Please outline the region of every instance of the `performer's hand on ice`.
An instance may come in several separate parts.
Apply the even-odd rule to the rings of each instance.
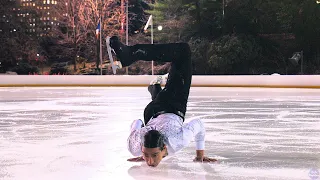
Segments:
[[[193,161],[196,162],[216,162],[217,160],[218,159],[211,158],[204,156],[204,150],[197,150],[196,152],[196,156]]]
[[[143,157],[141,156],[139,157],[131,158],[127,159],[127,161],[134,162],[139,162],[144,161]]]
[[[216,162],[217,160],[218,159],[211,158],[204,156],[202,157],[198,157],[194,158],[194,160],[192,161],[197,162]]]

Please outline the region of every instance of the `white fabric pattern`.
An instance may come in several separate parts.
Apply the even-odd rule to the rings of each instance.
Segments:
[[[151,119],[145,127],[142,127],[143,123],[140,119],[134,121],[131,125],[131,131],[127,141],[128,149],[130,153],[134,156],[141,156],[142,154],[141,149],[143,145],[144,135],[149,131],[153,129],[157,130],[165,136],[165,143],[168,149],[168,154],[171,155],[175,153],[188,145],[193,139],[196,144],[196,150],[204,150],[205,146],[205,129],[203,124],[200,119],[194,119],[187,123],[183,123],[182,118],[172,113],[160,114],[157,118]]]

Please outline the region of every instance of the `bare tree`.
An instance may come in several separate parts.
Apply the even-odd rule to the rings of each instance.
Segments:
[[[69,44],[73,45],[65,49],[66,54],[73,58],[74,66],[74,70],[76,70],[76,59],[78,55],[84,52],[95,52],[97,46],[98,40],[95,35],[97,26],[101,15],[102,21],[101,26],[102,32],[102,36],[113,34],[117,34],[120,27],[120,10],[119,5],[116,0],[61,0],[55,7],[55,12],[58,17],[59,25],[54,32],[55,36],[61,37],[59,43],[62,44]]]

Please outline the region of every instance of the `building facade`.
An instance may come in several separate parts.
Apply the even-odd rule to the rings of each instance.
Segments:
[[[16,12],[19,19],[22,23],[26,24],[26,28],[25,31],[31,35],[41,36],[50,35],[50,33],[53,27],[59,25],[57,21],[57,14],[53,7],[58,4],[58,0],[19,0],[19,7],[17,12]]]
[[[49,35],[53,27],[59,25],[57,14],[57,10],[54,7],[58,5],[58,0],[1,0],[0,23],[0,33],[14,33],[20,31],[25,33],[31,36],[42,36]]]

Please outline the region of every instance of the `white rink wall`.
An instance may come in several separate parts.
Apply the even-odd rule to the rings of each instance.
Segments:
[[[127,86],[147,86],[156,75],[106,75],[99,76],[101,75],[0,75],[0,87],[25,87],[57,86]],[[238,75],[230,76],[194,75],[192,81],[192,86],[197,87],[262,87],[285,88],[320,88],[320,75],[248,75],[236,76]]]

